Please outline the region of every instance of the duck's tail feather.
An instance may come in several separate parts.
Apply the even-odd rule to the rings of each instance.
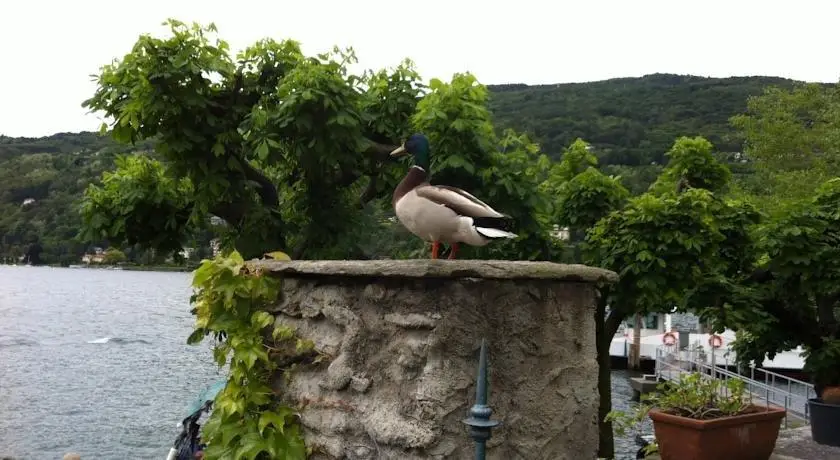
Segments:
[[[502,217],[473,217],[473,224],[477,232],[484,237],[493,239],[498,238],[516,238],[518,235],[512,232],[514,225],[513,220],[507,216]]]

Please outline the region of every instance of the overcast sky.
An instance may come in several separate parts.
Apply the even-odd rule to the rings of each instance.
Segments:
[[[64,131],[97,130],[100,121],[79,106],[96,89],[89,76],[102,65],[128,52],[140,33],[164,34],[161,22],[170,16],[184,21],[215,22],[221,35],[236,51],[265,36],[299,40],[308,54],[328,50],[334,45],[354,47],[364,68],[378,68],[396,65],[406,56],[414,60],[424,78],[448,78],[455,72],[470,70],[485,84],[522,82],[530,84],[590,81],[660,72],[722,77],[736,75],[772,75],[810,81],[836,82],[840,77],[836,18],[840,8],[831,0],[764,1],[742,0],[612,0],[518,1],[427,0],[408,2],[377,0],[336,1],[152,0],[121,2],[98,0],[59,1],[27,0],[3,2],[0,22],[0,134],[15,136],[41,136]]]

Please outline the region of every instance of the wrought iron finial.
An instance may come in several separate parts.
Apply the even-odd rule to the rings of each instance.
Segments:
[[[476,446],[475,455],[475,460],[485,460],[486,452],[486,443],[491,437],[491,430],[501,423],[497,420],[491,420],[492,410],[487,403],[488,396],[487,383],[488,385],[487,366],[487,351],[486,340],[482,339],[480,354],[476,387],[476,402],[469,411],[470,417],[462,421],[470,427],[469,433],[471,438],[475,441]]]

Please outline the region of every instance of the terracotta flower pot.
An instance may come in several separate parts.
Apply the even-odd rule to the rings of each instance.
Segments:
[[[744,415],[708,420],[699,420],[668,414],[653,408],[648,414],[652,420],[661,458],[663,460],[767,460],[774,450],[781,423],[786,411],[780,408],[754,406],[756,412]]]
[[[823,403],[834,405],[840,405],[840,386],[834,385],[830,386],[825,386],[822,391],[820,398]]]

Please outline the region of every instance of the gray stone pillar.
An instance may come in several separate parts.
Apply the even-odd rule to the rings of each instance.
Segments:
[[[594,312],[596,297],[595,282],[615,282],[615,273],[587,266],[532,262],[455,260],[409,260],[401,261],[259,261],[259,266],[283,278],[283,298],[273,311],[277,323],[292,326],[300,336],[314,341],[316,350],[330,357],[323,363],[303,366],[276,380],[275,389],[300,410],[307,445],[315,450],[315,459],[472,459],[474,445],[463,422],[474,401],[480,339],[487,338],[489,349],[489,402],[494,418],[501,421],[487,445],[488,458],[501,460],[530,459],[595,459],[598,445],[598,396]]]

